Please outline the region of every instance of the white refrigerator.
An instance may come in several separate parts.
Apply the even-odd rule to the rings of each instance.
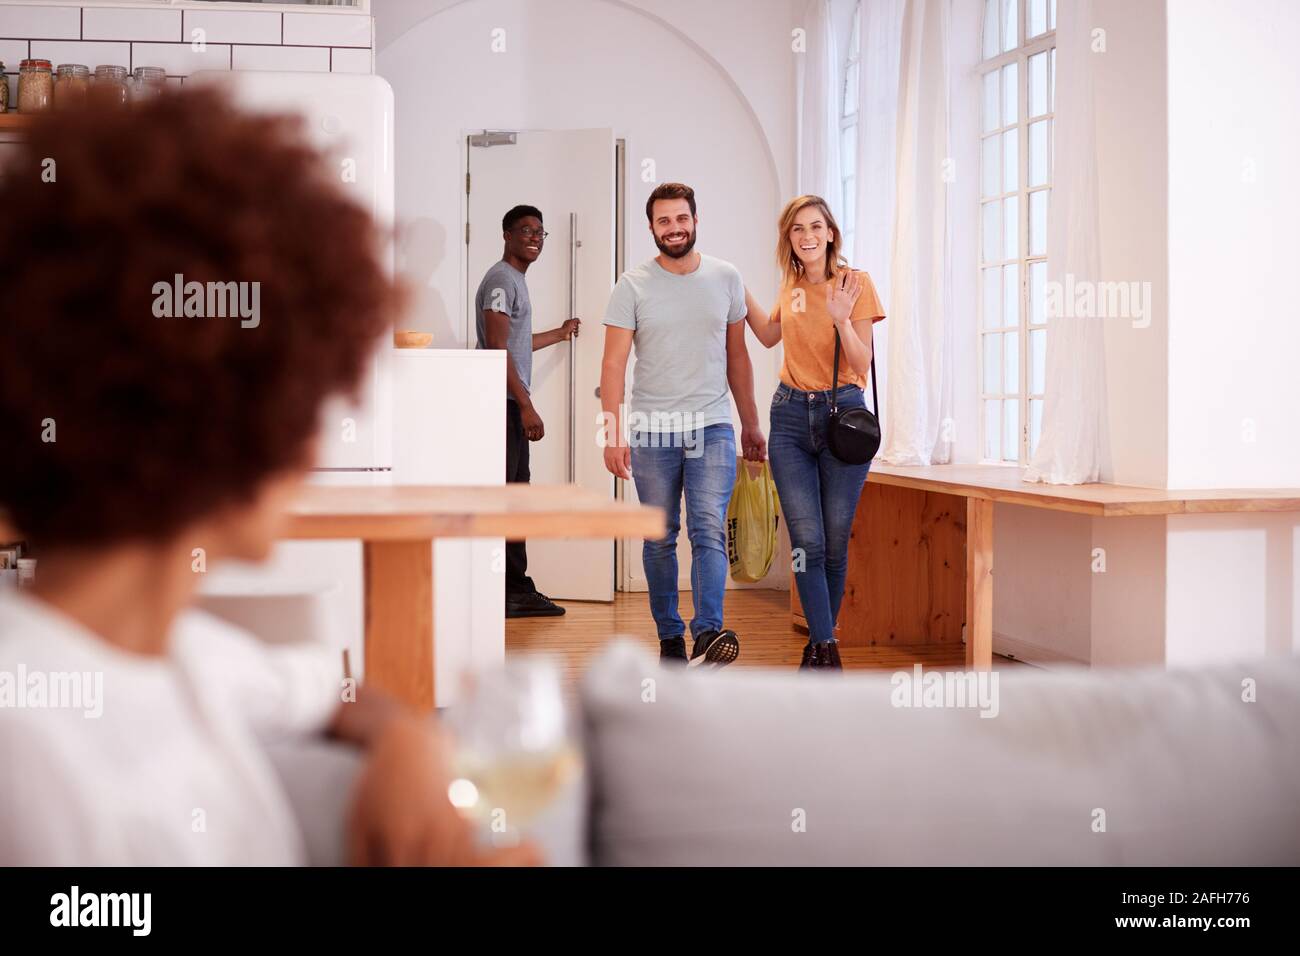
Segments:
[[[367,374],[362,402],[356,405],[334,404],[322,416],[321,454],[312,481],[333,484],[500,484],[504,482],[504,355],[463,350],[411,353],[394,351],[390,341],[382,342]],[[363,554],[358,542],[281,542],[266,565],[226,566],[208,571],[200,604],[269,640],[297,640],[307,634],[348,652],[354,676],[364,676]],[[189,82],[217,82],[250,108],[302,114],[308,134],[344,187],[385,227],[392,228],[394,204],[393,95],[386,81],[376,76],[272,72],[209,72],[196,74]],[[440,541],[435,546],[435,693],[439,707],[453,702],[463,669],[499,662],[504,652],[503,578],[497,569],[502,542],[498,540]],[[346,235],[321,240],[347,242]],[[385,253],[393,267],[392,244]]]
[[[389,236],[383,252],[391,273],[394,262],[391,234],[394,218],[394,103],[392,89],[384,78],[371,75],[259,71],[200,71],[186,82],[213,83],[230,92],[240,104],[253,109],[302,115],[306,135],[325,156],[328,169],[346,193],[368,210]],[[360,403],[335,402],[322,414],[320,480],[349,483],[387,481],[393,465],[391,350],[384,342],[367,370]],[[348,242],[347,236],[324,236],[321,242]]]

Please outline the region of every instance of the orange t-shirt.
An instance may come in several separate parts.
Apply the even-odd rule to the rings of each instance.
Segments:
[[[789,387],[805,391],[823,391],[831,388],[835,345],[835,324],[828,310],[826,297],[831,280],[813,284],[803,278],[783,289],[770,321],[781,323],[784,356],[779,379]],[[864,286],[851,315],[853,323],[870,320],[874,323],[885,318],[884,310],[874,285],[867,273],[854,270],[864,281]],[[841,349],[839,383],[865,386],[865,379],[854,372]]]

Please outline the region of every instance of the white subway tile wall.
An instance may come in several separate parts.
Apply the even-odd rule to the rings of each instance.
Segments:
[[[260,11],[150,9],[146,7],[77,6],[0,3],[0,60],[10,87],[11,109],[15,108],[17,74],[21,60],[30,56],[50,58],[54,64],[77,61],[91,68],[101,64],[162,67],[177,82],[199,69],[255,69],[373,73],[373,23],[370,15],[343,11],[308,13]],[[202,29],[205,51],[194,50],[192,29]]]
[[[285,12],[284,17],[284,44],[368,48],[372,46],[372,26],[370,17],[354,15],[348,16],[330,13],[301,13]]]
[[[202,38],[209,42],[239,44],[269,44],[278,45],[282,42],[281,35],[282,15],[277,11],[206,11],[189,9],[184,12],[184,40],[191,43],[197,38],[194,31],[200,28],[203,32]]]
[[[32,39],[31,44],[31,57],[48,59],[54,68],[63,63],[75,63],[85,65],[93,72],[97,65],[115,65],[130,68],[131,44],[123,42],[55,40]]]
[[[331,52],[331,71],[338,73],[346,73],[369,74],[373,72],[373,52],[369,49],[345,48],[333,48]]]
[[[233,70],[270,70],[281,71],[330,72],[330,49],[321,47],[263,46],[234,46],[233,51]]]
[[[10,38],[81,39],[81,7],[4,4],[0,6],[0,37]]]
[[[29,57],[29,41],[23,40],[0,39],[0,60],[4,65],[5,72],[18,72],[20,61]]]
[[[108,40],[177,42],[185,38],[181,31],[182,18],[180,10],[101,7],[84,7],[82,18],[82,40]]]
[[[21,60],[29,57],[29,41],[16,39],[0,39],[0,62],[5,75],[1,79],[7,81],[10,87],[8,101],[11,105],[10,110],[15,108],[17,92],[16,84],[17,74]]]
[[[226,44],[207,43],[200,51],[187,43],[132,43],[133,69],[142,66],[154,66],[163,68],[169,76],[186,76],[199,70],[229,70],[231,62],[231,47]]]

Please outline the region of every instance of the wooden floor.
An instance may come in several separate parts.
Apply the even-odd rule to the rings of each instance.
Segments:
[[[618,593],[613,603],[559,602],[568,610],[564,617],[507,619],[505,644],[507,653],[544,652],[557,658],[564,668],[566,685],[571,688],[587,665],[615,635],[639,642],[653,653],[659,652],[655,625],[649,611],[648,593]],[[732,666],[797,668],[807,637],[791,627],[789,593],[781,590],[728,590],[726,597],[726,626],[736,631],[741,643],[740,659]],[[964,670],[964,645],[900,647],[840,647],[844,669],[908,670],[918,662],[925,669]],[[680,594],[679,612],[689,624],[691,601],[689,590]],[[1029,666],[1011,659],[995,656],[994,667]]]

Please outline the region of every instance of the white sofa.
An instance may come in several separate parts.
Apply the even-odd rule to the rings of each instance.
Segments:
[[[589,784],[552,813],[537,835],[553,862],[610,865],[1240,865],[1300,863],[1300,658],[1258,660],[1208,669],[1046,672],[1020,668],[999,676],[996,717],[981,717],[977,709],[895,707],[897,688],[888,673],[813,674],[738,668],[713,674],[661,670],[653,657],[630,645],[615,645],[592,665],[579,694]],[[309,829],[316,862],[337,862],[338,845],[326,846],[344,803],[346,771],[334,766],[333,798],[302,782],[313,771],[300,764],[295,800]]]

